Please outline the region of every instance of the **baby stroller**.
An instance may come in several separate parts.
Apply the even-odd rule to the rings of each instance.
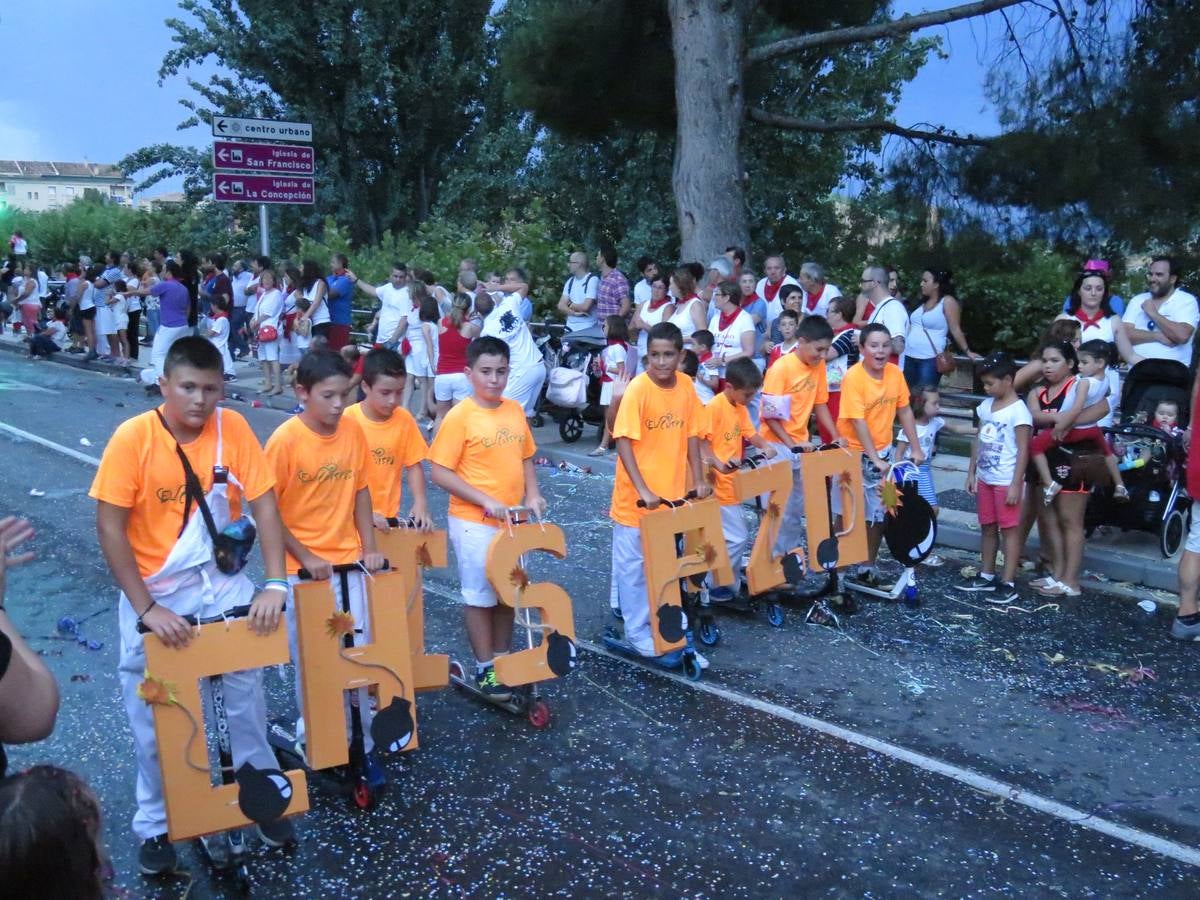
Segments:
[[[1085,516],[1085,530],[1088,535],[1102,525],[1157,534],[1163,557],[1172,557],[1179,551],[1189,530],[1192,500],[1186,493],[1186,454],[1179,436],[1152,426],[1158,402],[1169,400],[1176,403],[1180,412],[1178,428],[1186,427],[1188,423],[1191,376],[1187,366],[1175,361],[1151,359],[1141,361],[1130,370],[1123,384],[1120,408],[1122,423],[1104,430],[1112,442],[1122,476],[1130,495],[1128,503],[1115,500],[1110,487],[1093,487]]]
[[[602,430],[604,423],[604,411],[599,404],[601,383],[595,363],[607,345],[607,340],[598,326],[549,338],[542,347],[548,370],[545,392],[537,413],[548,415],[558,423],[560,435],[564,442],[573,443],[581,438],[586,424],[598,425]]]

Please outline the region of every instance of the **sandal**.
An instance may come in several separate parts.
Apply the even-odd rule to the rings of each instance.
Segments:
[[[1051,575],[1047,575],[1030,581],[1029,586],[1035,590],[1052,585],[1057,583],[1055,578]]]
[[[1114,499],[1120,502],[1130,502],[1130,495],[1128,489],[1123,483],[1114,487]]]
[[[1068,591],[1067,587],[1056,580],[1052,579],[1047,583],[1033,588],[1034,590],[1042,596],[1053,597],[1059,597],[1066,596]]]
[[[1051,505],[1055,497],[1062,489],[1062,485],[1056,482],[1052,482],[1051,484],[1043,489],[1043,503],[1047,506]]]
[[[608,455],[608,449],[604,447],[597,447],[588,453],[588,456],[593,457],[602,457]]]

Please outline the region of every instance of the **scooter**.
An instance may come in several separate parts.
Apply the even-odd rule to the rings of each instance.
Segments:
[[[473,677],[469,676],[461,662],[451,658],[449,665],[449,678],[453,685],[472,697],[517,716],[524,715],[535,729],[545,729],[550,723],[551,715],[549,706],[541,696],[538,682],[513,688],[508,698],[501,700],[486,694],[478,688]],[[522,606],[515,621],[525,629],[527,649],[535,648],[535,633],[540,633],[539,624],[533,621],[533,610]],[[532,520],[533,512],[528,506],[508,507],[507,520],[508,525],[526,524]],[[519,559],[520,567],[525,568],[526,560],[524,554]]]
[[[365,738],[358,692],[354,691],[350,698],[351,737],[348,766],[330,769],[314,770],[309,766],[301,740],[280,721],[269,722],[268,739],[283,764],[297,764],[308,773],[330,782],[342,790],[348,786],[353,804],[360,809],[370,809],[374,804],[380,790],[370,784],[367,775]],[[333,572],[340,580],[342,612],[349,613],[349,573],[365,571],[361,563],[333,565]],[[356,627],[354,633],[343,636],[343,648],[353,649],[356,634],[361,634],[361,627]],[[305,569],[300,569],[298,575],[301,580],[312,580],[312,574]],[[389,566],[386,560],[382,569],[387,570]]]
[[[196,838],[196,846],[205,862],[217,873],[232,873],[239,890],[243,893],[249,892],[252,882],[247,862],[249,851],[242,829],[238,828],[230,831]],[[237,783],[223,691],[223,676],[218,674],[207,678],[216,733],[221,783],[227,785]],[[232,608],[222,615],[202,618],[192,615],[181,617],[192,626],[212,624],[245,617],[251,612],[249,604]],[[142,634],[149,633],[149,629],[139,620],[136,630]],[[294,838],[286,845],[290,848],[296,845]]]
[[[699,591],[689,591],[690,579],[684,577],[681,581],[681,597],[684,608],[684,634],[685,646],[662,656],[645,656],[626,640],[623,630],[614,625],[607,625],[602,635],[602,641],[607,648],[650,668],[670,670],[680,669],[689,680],[699,680],[703,671],[703,666],[693,644],[692,622],[703,615],[701,629],[708,635],[715,638],[709,646],[714,645],[719,641],[720,633],[709,612],[703,612]],[[662,499],[662,505],[676,508],[696,498],[695,492],[689,492],[684,498],[677,500]],[[645,508],[645,502],[639,499],[636,504],[640,508]]]

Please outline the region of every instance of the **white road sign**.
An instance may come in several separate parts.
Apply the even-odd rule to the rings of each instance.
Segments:
[[[214,116],[211,121],[213,136],[236,139],[252,139],[282,141],[299,141],[309,143],[313,140],[311,124],[285,121],[223,116]]]

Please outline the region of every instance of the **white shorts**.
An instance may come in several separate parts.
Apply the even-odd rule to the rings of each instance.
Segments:
[[[417,377],[434,377],[435,371],[430,365],[427,353],[423,345],[415,348],[405,359],[405,366],[407,375]]]
[[[883,523],[886,519],[887,511],[883,504],[881,488],[883,479],[883,475],[864,452],[861,458],[861,468],[863,479],[864,507],[861,513],[863,522],[869,525]],[[838,490],[832,496],[832,509],[835,515],[843,515],[841,499],[842,491]],[[886,462],[891,462],[892,446],[877,450],[877,455]]]
[[[458,402],[472,395],[472,390],[468,377],[465,373],[437,374],[434,381],[434,391],[435,399],[440,402]]]
[[[546,378],[546,368],[540,364],[527,369],[510,371],[508,382],[502,396],[518,401],[523,408],[527,417],[534,415],[542,386]]]
[[[280,358],[280,340],[279,339],[269,342],[259,342],[257,350],[257,358],[263,362],[278,362]]]
[[[603,382],[601,388],[599,404],[602,406],[607,406],[611,404],[613,391],[613,382]]]
[[[467,606],[486,608],[496,607],[498,599],[486,575],[486,561],[491,542],[499,528],[479,523],[470,522],[450,515],[448,519],[448,535],[453,548],[458,568],[462,601]]]
[[[1193,506],[1191,524],[1185,547],[1186,552],[1200,554],[1200,510]]]

